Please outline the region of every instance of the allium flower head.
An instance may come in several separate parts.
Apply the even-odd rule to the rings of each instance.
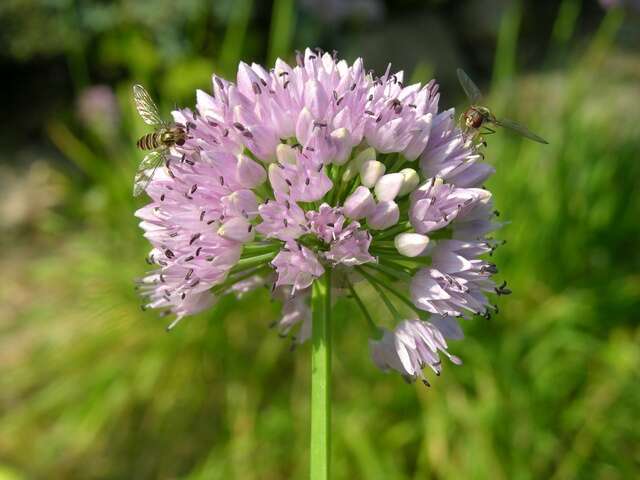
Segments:
[[[234,83],[214,75],[210,94],[198,90],[196,108],[174,111],[174,121],[188,127],[189,137],[184,145],[172,147],[166,166],[159,168],[146,189],[151,201],[136,213],[153,248],[147,260],[157,267],[140,281],[146,305],[176,315],[174,323],[213,305],[218,297],[232,292],[239,296],[258,286],[267,286],[283,304],[283,317],[277,324],[281,336],[297,330],[296,343],[308,338],[312,328],[309,300],[312,284],[331,268],[337,295],[348,292],[364,310],[373,310],[362,288],[373,288],[398,326],[370,342],[373,359],[380,368],[398,370],[407,380],[425,379],[422,370],[425,366],[440,374],[440,354],[459,364],[458,358],[450,355],[444,337],[461,338],[457,317],[489,314],[494,308],[486,294],[509,292],[491,279],[497,268],[485,258],[498,245],[486,235],[497,228],[491,194],[481,186],[494,170],[484,162],[476,141],[456,127],[453,110],[439,111],[440,96],[437,83],[405,85],[402,72],[392,73],[390,66],[380,77],[366,71],[361,58],[350,64],[332,55],[307,49],[292,66],[278,59],[272,69],[241,63]]]

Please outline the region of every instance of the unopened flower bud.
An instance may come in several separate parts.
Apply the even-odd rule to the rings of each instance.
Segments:
[[[400,212],[397,204],[392,201],[384,201],[386,202],[381,202],[376,206],[371,214],[367,216],[367,223],[370,228],[377,230],[383,230],[395,225],[398,221]]]
[[[255,237],[255,232],[253,227],[244,217],[234,217],[225,221],[221,227],[217,231],[218,235],[227,239],[244,243],[252,241]]]
[[[404,183],[404,175],[401,173],[392,173],[390,174],[386,174],[379,178],[374,189],[376,197],[379,201],[389,201],[395,199],[398,194],[399,194]]]
[[[372,160],[367,160],[360,168],[360,172],[361,182],[365,187],[372,188],[380,178],[385,172],[386,168],[384,164],[378,161]]]
[[[409,257],[416,257],[425,251],[429,243],[429,238],[428,236],[415,233],[402,233],[395,236],[394,243],[396,248],[400,254]]]
[[[350,161],[346,167],[342,177],[342,182],[347,182],[354,178],[355,176],[359,174],[361,166],[364,162],[376,159],[376,153],[374,148],[370,147],[359,153]]]
[[[296,153],[293,147],[283,143],[279,143],[276,148],[276,157],[279,163],[284,164],[288,164],[297,165],[297,160]]]
[[[236,177],[239,184],[246,188],[252,188],[264,182],[267,177],[264,167],[252,159],[245,155],[239,155],[236,170]]]
[[[345,128],[340,128],[331,132],[330,136],[333,142],[336,152],[333,158],[333,164],[342,165],[349,159],[352,149],[351,140],[348,130]]]
[[[343,207],[343,213],[348,217],[352,219],[359,219],[365,217],[371,213],[372,213],[375,207],[375,202],[370,190],[363,186],[358,186],[355,190],[345,201]]]
[[[401,197],[413,191],[418,186],[420,179],[418,174],[415,169],[409,168],[404,168],[399,173],[403,175],[404,181],[399,193]]]

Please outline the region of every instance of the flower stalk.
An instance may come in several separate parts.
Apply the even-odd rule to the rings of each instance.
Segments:
[[[326,480],[330,479],[331,421],[331,281],[331,269],[327,269],[324,275],[313,284],[312,293],[312,313],[313,317],[312,328],[311,379],[311,432],[310,455],[310,480]]]

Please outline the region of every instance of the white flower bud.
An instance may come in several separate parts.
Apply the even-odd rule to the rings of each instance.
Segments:
[[[267,177],[265,170],[262,165],[245,155],[239,155],[236,170],[237,181],[245,188],[252,188],[264,182]]]
[[[375,209],[375,202],[371,193],[370,190],[363,186],[358,186],[355,190],[345,201],[343,207],[343,213],[348,217],[356,220],[367,216]]]
[[[296,153],[293,147],[283,143],[279,143],[276,148],[276,157],[278,161],[282,164],[287,164],[297,165],[297,160]]]
[[[384,230],[394,225],[398,222],[400,213],[398,206],[394,201],[386,201],[385,202],[381,202],[376,206],[371,214],[367,216],[367,223],[369,227],[375,230]]]
[[[333,164],[342,165],[346,163],[350,156],[352,148],[350,134],[346,128],[340,128],[331,132],[330,136],[334,145],[336,152],[333,158]]]
[[[379,178],[375,185],[374,191],[378,201],[389,201],[394,199],[399,194],[404,183],[404,175],[401,173],[393,173],[389,174],[386,174]]]
[[[415,190],[419,183],[420,179],[419,174],[414,169],[410,168],[404,168],[399,173],[403,175],[404,181],[399,193],[401,197]]]
[[[409,257],[416,257],[425,251],[429,243],[429,238],[428,236],[415,233],[402,233],[395,236],[394,243],[396,248],[400,254]]]
[[[353,162],[358,169],[364,162],[372,160],[376,160],[376,151],[373,147],[369,147],[359,153],[354,157]]]
[[[255,237],[255,230],[251,224],[243,217],[232,217],[224,222],[222,226],[217,230],[218,235],[227,239],[244,243],[252,241]]]
[[[367,160],[360,168],[360,172],[361,182],[365,187],[372,188],[380,178],[385,172],[386,168],[384,164],[378,161],[372,160]]]
[[[371,146],[359,153],[350,161],[346,167],[342,177],[342,182],[347,182],[354,178],[355,176],[359,174],[361,166],[364,162],[376,159],[376,151]]]

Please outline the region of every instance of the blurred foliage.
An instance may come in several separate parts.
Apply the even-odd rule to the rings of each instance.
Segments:
[[[636,318],[640,307],[640,193],[636,186],[640,173],[640,58],[624,49],[624,38],[635,35],[637,21],[616,9],[605,12],[576,0],[564,0],[536,35],[549,51],[536,62],[523,52],[531,34],[530,3],[506,3],[494,15],[474,16],[475,1],[458,11],[448,2],[354,2],[377,10],[369,17],[339,1],[327,2],[334,10],[317,13],[323,2],[275,0],[272,7],[248,0],[221,2],[93,2],[6,0],[0,4],[0,38],[8,54],[34,65],[53,54],[69,72],[61,88],[29,108],[38,114],[40,136],[29,142],[16,135],[2,153],[0,267],[5,274],[0,291],[0,479],[240,478],[251,479],[305,478],[307,470],[309,345],[292,352],[268,327],[279,309],[266,292],[256,292],[240,302],[226,298],[211,312],[187,320],[169,336],[154,312],[141,313],[132,280],[143,272],[146,246],[132,213],[143,201],[131,199],[131,178],[138,158],[133,141],[146,130],[135,116],[129,97],[132,80],[145,82],[159,97],[166,113],[174,101],[193,103],[195,88],[209,89],[211,71],[229,74],[239,59],[273,59],[307,43],[344,49],[348,57],[361,51],[373,67],[397,56],[415,81],[443,73],[444,106],[460,89],[447,81],[458,63],[481,77],[492,70],[488,103],[500,114],[521,120],[551,142],[544,147],[501,131],[490,137],[486,156],[499,170],[489,184],[506,225],[499,235],[509,242],[496,253],[502,276],[513,286],[514,294],[500,302],[502,313],[493,319],[465,322],[466,339],[450,348],[465,360],[464,367],[449,366],[431,389],[405,385],[398,376],[380,374],[369,360],[364,325],[353,305],[341,300],[336,306],[334,362],[334,478],[399,479],[418,478],[575,479],[626,479],[640,476],[640,329]],[[523,62],[538,67],[531,73],[520,73]],[[336,23],[335,31],[322,30],[327,18]],[[56,102],[65,106],[44,114]],[[489,51],[478,45],[497,42]],[[472,31],[468,18],[479,19]]]

